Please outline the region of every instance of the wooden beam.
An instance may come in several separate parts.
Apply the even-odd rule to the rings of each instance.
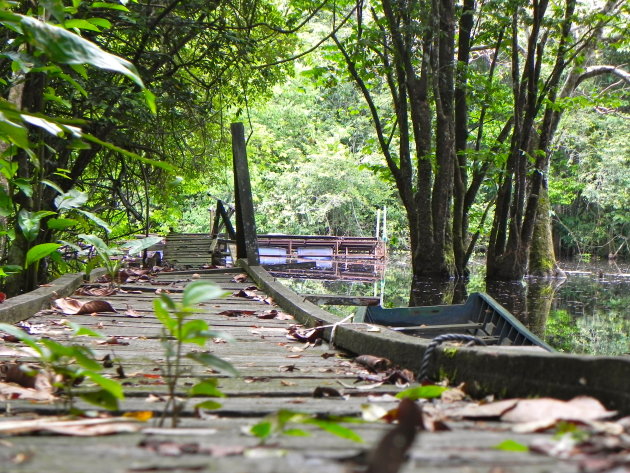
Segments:
[[[318,305],[331,305],[354,306],[365,306],[378,305],[380,301],[379,297],[358,296],[336,295],[326,295],[305,294],[301,295],[307,300]]]
[[[231,123],[233,162],[236,211],[236,224],[237,258],[242,259],[246,259],[249,265],[259,265],[259,260],[253,204],[248,166],[244,133],[244,127],[242,123]]]

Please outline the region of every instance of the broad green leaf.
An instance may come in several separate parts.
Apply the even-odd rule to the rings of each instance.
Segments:
[[[31,115],[26,114],[22,114],[22,119],[26,122],[30,124],[38,127],[44,130],[54,136],[64,136],[64,129],[57,124],[49,120]]]
[[[123,5],[117,3],[97,2],[93,2],[92,4],[92,8],[102,8],[116,10],[127,12],[129,11],[129,9]]]
[[[299,437],[307,437],[311,435],[310,433],[298,428],[293,428],[289,429],[286,429],[281,432],[285,435]]]
[[[182,325],[181,330],[177,338],[183,342],[190,343],[195,343],[202,346],[208,341],[208,337],[204,336],[203,332],[208,330],[208,324],[203,320],[197,319],[195,320],[191,320],[187,322]]]
[[[104,377],[98,373],[91,371],[85,371],[84,375],[103,389],[109,391],[112,395],[118,399],[124,399],[124,394],[122,386],[120,383],[112,379]]]
[[[170,334],[175,335],[177,325],[177,321],[170,315],[168,309],[164,303],[161,299],[156,299],[153,304],[154,308],[155,316],[169,332]]]
[[[213,410],[218,409],[222,407],[222,404],[215,401],[209,400],[198,403],[194,405],[195,408],[200,409]]]
[[[65,29],[51,25],[28,16],[19,15],[22,28],[29,41],[49,57],[51,61],[61,64],[89,64],[98,68],[120,73],[128,77],[141,87],[145,87],[134,65],[128,61],[102,50],[95,44]]]
[[[267,420],[264,420],[252,426],[249,430],[253,435],[259,438],[264,439],[268,438],[273,432],[273,427],[271,422]]]
[[[104,18],[90,18],[86,20],[97,26],[104,28],[111,28],[112,25],[110,21]]]
[[[46,223],[48,228],[52,230],[64,230],[71,227],[75,226],[79,223],[76,219],[58,218],[50,218]]]
[[[70,327],[73,331],[73,335],[78,336],[87,336],[101,338],[105,336],[100,333],[82,326],[73,322],[66,321],[66,325]]]
[[[239,376],[239,374],[235,367],[230,363],[216,356],[209,353],[204,353],[192,352],[194,353],[189,353],[185,356],[205,366],[218,369],[225,372],[229,373],[235,376]]]
[[[214,379],[212,380],[204,381],[196,384],[191,388],[190,393],[191,396],[198,396],[221,397],[225,397],[225,394],[217,387],[217,383]]]
[[[80,19],[74,18],[68,20],[64,22],[64,27],[69,29],[76,28],[82,30],[88,30],[98,32],[102,31],[96,25],[85,19]]]
[[[148,89],[144,89],[143,94],[144,92],[145,101],[151,112],[155,115],[157,112],[155,99],[155,95]]]
[[[33,193],[33,189],[32,184],[29,179],[22,178],[18,178],[13,180],[13,183],[16,187],[20,189],[22,193],[28,197],[32,197]]]
[[[13,143],[21,148],[26,149],[30,147],[27,130],[25,126],[10,119],[0,110],[0,136],[6,141]]]
[[[26,256],[25,267],[29,266],[33,263],[40,260],[45,257],[49,255],[55,251],[63,245],[55,243],[43,243],[35,246],[28,250]]]
[[[57,191],[60,194],[64,194],[64,191],[55,183],[49,180],[44,179],[40,181],[41,183],[46,185]]]
[[[212,282],[206,281],[194,281],[186,286],[182,298],[182,304],[189,307],[205,301],[223,296],[225,292]]]
[[[4,323],[0,323],[0,330],[10,335],[14,336],[41,355],[42,353],[42,349],[35,339],[30,336],[21,329],[15,326],[8,324]]]
[[[127,250],[129,254],[136,254],[144,250],[149,248],[154,245],[160,243],[163,239],[158,236],[150,236],[141,239],[133,240],[121,245],[121,248]]]
[[[98,390],[80,394],[80,397],[87,402],[94,405],[110,410],[119,410],[119,405],[118,398],[110,391],[106,389],[102,389]]]
[[[64,5],[62,0],[41,0],[40,3],[58,22],[62,23],[65,18]]]
[[[107,256],[114,255],[119,253],[115,248],[111,248],[99,237],[95,235],[89,234],[79,234],[78,237],[94,247],[99,253]]]
[[[100,227],[104,229],[107,233],[111,233],[111,229],[107,223],[103,220],[91,212],[81,209],[77,208],[75,210],[88,218],[98,225]]]
[[[509,439],[494,446],[493,448],[500,450],[506,451],[519,452],[529,452],[529,447],[513,440]]]
[[[67,209],[75,209],[83,205],[87,202],[88,198],[88,194],[74,188],[65,193],[62,193],[54,199],[55,206],[58,210]]]
[[[160,294],[160,299],[163,303],[165,308],[169,310],[176,310],[176,305],[173,299],[168,295],[163,293],[164,294]]]
[[[311,418],[310,420],[306,421],[306,423],[315,425],[333,435],[359,443],[362,443],[363,441],[362,437],[360,436],[353,430],[343,426],[336,422],[330,420]]]
[[[439,398],[443,392],[447,390],[447,388],[442,386],[432,385],[427,385],[425,386],[419,386],[407,389],[396,394],[396,398],[402,399],[407,398],[411,400],[424,399]]]
[[[39,232],[41,219],[47,216],[56,215],[56,213],[51,211],[44,211],[30,212],[22,208],[18,214],[18,224],[28,242],[33,241],[37,236]]]

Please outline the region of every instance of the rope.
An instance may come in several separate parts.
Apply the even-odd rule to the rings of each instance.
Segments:
[[[484,341],[477,337],[469,335],[459,334],[444,334],[433,338],[424,353],[422,360],[418,378],[420,382],[428,378],[428,369],[432,354],[438,345],[446,341],[462,341],[474,343],[478,345],[487,345]]]

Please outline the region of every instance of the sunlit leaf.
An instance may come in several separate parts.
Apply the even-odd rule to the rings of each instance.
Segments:
[[[82,209],[77,208],[75,210],[88,218],[98,225],[100,227],[104,229],[107,233],[111,233],[111,229],[108,224],[104,220],[97,216],[93,213]]]
[[[187,285],[182,296],[182,304],[185,306],[192,306],[201,302],[223,296],[225,293],[222,289],[212,282],[206,281],[194,281]]]
[[[177,326],[177,321],[170,315],[168,310],[164,303],[161,299],[155,299],[153,306],[154,312],[156,317],[168,331],[170,334],[174,334]]]
[[[58,210],[67,209],[75,209],[83,205],[87,202],[88,198],[88,194],[74,188],[67,192],[57,196],[54,200],[55,205]]]
[[[192,387],[190,391],[190,395],[195,396],[225,397],[225,395],[217,386],[217,382],[216,378],[211,380],[203,381],[196,384]]]
[[[162,237],[156,236],[151,236],[140,239],[133,240],[124,244],[121,247],[127,250],[129,254],[136,254],[157,244],[163,241]]]
[[[200,409],[204,409],[211,410],[218,409],[222,407],[222,404],[218,402],[210,400],[208,400],[195,404],[195,408]]]
[[[440,397],[443,392],[447,390],[447,388],[442,386],[432,385],[428,385],[424,386],[419,386],[407,389],[400,392],[396,394],[396,398],[403,399],[407,398],[411,400],[436,398]]]
[[[358,443],[362,443],[363,439],[353,430],[341,425],[334,421],[322,419],[312,418],[305,423],[313,424],[324,430],[329,433],[345,439],[353,441]]]
[[[267,420],[258,423],[252,426],[249,430],[253,435],[259,438],[264,439],[268,438],[273,432],[273,427],[271,422]]]
[[[98,373],[91,371],[84,371],[85,376],[98,385],[103,389],[109,391],[115,398],[120,399],[124,399],[124,394],[123,389],[120,383],[114,380],[107,378],[103,376]]]
[[[60,231],[75,226],[79,223],[76,219],[60,218],[50,218],[46,223],[47,227],[52,230],[58,230]]]
[[[129,11],[129,9],[123,5],[117,3],[97,2],[93,2],[91,6],[93,7],[91,8],[102,8],[116,10],[127,12]]]
[[[33,43],[55,63],[64,64],[89,64],[101,69],[111,70],[125,75],[141,87],[145,87],[134,65],[128,61],[102,50],[95,44],[65,29],[41,21],[29,16],[20,15],[20,24],[29,41]]]
[[[63,245],[55,243],[44,243],[35,246],[29,249],[26,255],[25,267],[29,266],[33,263],[40,260],[45,257],[49,255],[55,251]]]
[[[65,21],[64,26],[69,29],[74,28],[98,32],[102,31],[96,25],[89,21],[82,19],[75,18]]]
[[[209,353],[197,353],[193,352],[186,355],[189,358],[197,362],[206,366],[220,370],[231,374],[235,376],[239,376],[239,374],[235,367],[230,363],[216,356]]]
[[[500,450],[506,451],[519,452],[525,452],[529,451],[529,447],[513,440],[509,439],[494,446],[493,448]]]
[[[300,437],[307,437],[311,435],[310,433],[305,431],[305,430],[297,428],[292,428],[290,429],[286,429],[282,432],[284,435]]]

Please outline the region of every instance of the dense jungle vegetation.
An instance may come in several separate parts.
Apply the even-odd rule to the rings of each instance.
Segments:
[[[233,202],[229,122],[245,121],[259,231],[315,234],[372,235],[376,210],[387,206],[390,246],[410,251],[414,276],[466,276],[471,256],[484,254],[488,279],[519,279],[528,273],[554,275],[555,256],[620,257],[629,256],[630,136],[628,3],[622,0],[580,2],[576,0],[396,1],[224,1],[172,0],[168,2],[52,0],[29,2],[0,0],[3,51],[0,57],[0,177],[1,257],[5,291],[16,294],[63,271],[80,269],[80,262],[62,257],[61,251],[77,243],[79,234],[99,234],[108,242],[139,234],[208,230],[215,198]]]

